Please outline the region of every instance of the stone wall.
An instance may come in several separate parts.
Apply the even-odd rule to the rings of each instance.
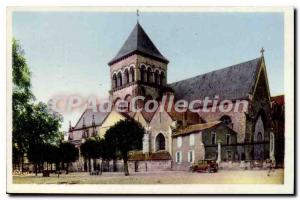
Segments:
[[[235,132],[228,128],[224,125],[219,125],[216,127],[204,130],[202,134],[202,139],[205,146],[205,159],[217,159],[217,155],[218,151],[217,143],[220,142],[221,144],[221,159],[224,160],[233,160],[240,159],[241,157],[241,153],[238,154],[237,150],[237,146],[235,145],[237,142],[237,136]],[[216,133],[216,143],[212,144],[211,138],[212,132]],[[228,145],[226,142],[226,134],[230,135],[230,142]],[[228,157],[228,151],[232,152],[231,153],[231,158]]]
[[[243,107],[241,103],[240,105],[235,103],[234,102],[233,107],[237,106],[239,108],[238,111],[239,112],[234,112],[234,110],[225,113],[220,111],[216,110],[216,112],[200,112],[199,114],[204,120],[208,122],[214,121],[218,121],[222,118],[221,117],[226,115],[230,117],[232,122],[233,123],[228,126],[231,128],[236,132],[238,133],[237,138],[238,143],[240,143],[244,142],[245,138],[246,130],[246,117],[245,112],[242,107]]]
[[[172,170],[172,161],[170,160],[152,160],[150,161],[130,161],[128,162],[129,172],[131,173],[138,172],[155,171],[165,171]]]
[[[167,82],[167,64],[159,61],[148,58],[144,56],[138,55],[135,54],[124,59],[110,66],[110,71],[111,87],[113,90],[113,74],[120,72],[122,73],[123,86],[118,89],[112,91],[112,96],[111,96],[113,103],[117,98],[124,99],[127,95],[131,95],[133,97],[137,95],[137,91],[141,89],[142,86],[145,91],[144,96],[151,95],[153,99],[158,98],[160,94],[159,89],[160,91],[160,86],[147,86],[147,84],[139,84],[141,77],[141,67],[143,64],[146,68],[150,67],[152,71],[158,70],[159,72],[163,72],[165,76],[164,81],[161,85],[165,86]],[[134,68],[134,82],[128,83],[124,85],[125,76],[124,73],[125,69],[128,69],[132,67]],[[154,82],[154,77],[152,74],[152,82]]]
[[[190,135],[192,135],[193,134],[185,135],[186,136],[173,137],[172,142],[173,149],[172,153],[173,163],[173,169],[178,170],[185,170],[195,162],[199,160],[203,160],[205,157],[205,151],[204,146],[202,142],[202,133],[200,132],[195,132],[197,133],[193,133],[194,141],[194,145],[190,145]],[[189,156],[188,155],[190,151],[193,151],[194,157],[192,162],[189,162],[188,158]],[[176,161],[176,153],[180,151],[181,157],[181,161],[179,162]],[[176,140],[181,140],[181,146],[179,141]],[[182,139],[177,139],[180,138]]]

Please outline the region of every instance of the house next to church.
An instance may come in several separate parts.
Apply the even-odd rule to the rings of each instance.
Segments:
[[[160,102],[159,107],[152,112],[141,111],[136,113],[128,112],[120,113],[115,110],[107,113],[93,113],[90,109],[84,112],[74,127],[70,126],[69,131],[69,141],[79,146],[89,137],[97,135],[104,137],[107,130],[118,121],[130,118],[140,122],[145,128],[143,147],[140,152],[131,152],[130,157],[130,167],[136,171],[145,170],[187,170],[189,166],[201,159],[218,159],[218,143],[221,143],[221,161],[264,160],[272,157],[270,149],[270,135],[272,135],[271,104],[267,73],[263,51],[260,57],[221,69],[173,83],[168,83],[168,68],[169,60],[164,57],[138,22],[115,57],[108,63],[110,70],[111,88],[109,92],[109,98],[115,105],[120,100],[130,101],[133,97],[140,96],[145,97],[145,101],[139,102],[143,105],[150,100],[156,100]],[[231,100],[234,106],[242,100],[248,103],[246,110],[239,106],[237,111],[222,112],[218,109],[214,112],[192,112],[188,111],[181,113],[176,112],[174,108],[167,110],[161,100],[163,96],[169,97],[174,96],[174,101],[183,100],[190,102],[194,100],[203,100],[206,96],[213,100],[217,95],[220,101]],[[81,158],[80,164],[73,165],[75,170],[87,170],[86,161]]]

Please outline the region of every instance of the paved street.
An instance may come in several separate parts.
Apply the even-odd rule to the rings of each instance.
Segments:
[[[13,179],[14,183],[21,183],[28,184],[32,183],[41,184],[107,184],[283,184],[283,169],[277,169],[268,176],[266,170],[258,170],[236,171],[231,171],[221,170],[217,173],[194,173],[179,171],[150,172],[144,173],[146,172],[131,173],[129,177],[125,177],[123,173],[104,173],[100,176],[91,176],[87,173],[71,173],[67,175],[63,174],[58,178],[57,175],[51,174],[51,177],[42,177],[40,173],[38,177],[33,175],[21,176],[14,176]]]

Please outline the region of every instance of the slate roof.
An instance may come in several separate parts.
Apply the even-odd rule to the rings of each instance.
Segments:
[[[75,126],[74,128],[73,126],[73,130],[80,129],[83,127],[83,118],[84,120],[85,126],[88,127],[92,126],[93,118],[93,114],[94,116],[95,124],[96,126],[100,126],[105,118],[109,113],[110,112],[100,112],[98,108],[96,113],[95,111],[94,113],[93,109],[86,109],[83,113]]]
[[[157,59],[162,62],[167,63],[169,62],[159,51],[157,48],[143,29],[139,23],[136,24],[136,25],[122,47],[117,54],[108,64],[111,65],[126,57],[136,53],[138,53],[142,55],[148,56],[154,59]]]
[[[181,99],[189,101],[196,100],[203,100],[207,96],[211,99],[213,99],[215,95],[219,95],[219,100],[234,100],[248,98],[248,94],[251,94],[255,84],[256,78],[261,61],[261,57],[249,61],[211,72],[187,79],[169,84],[170,87],[174,90],[176,99],[179,100]]]
[[[176,131],[176,133],[171,136],[175,137],[174,136],[184,135],[195,132],[201,131],[206,129],[211,128],[217,125],[221,124],[221,121],[215,121],[213,122],[203,123],[191,125],[184,128],[182,128]]]

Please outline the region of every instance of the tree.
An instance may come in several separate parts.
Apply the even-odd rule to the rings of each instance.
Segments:
[[[22,113],[22,119],[19,125],[24,135],[24,139],[23,143],[28,150],[28,157],[31,162],[33,162],[36,167],[36,176],[38,171],[37,169],[38,165],[39,165],[45,161],[45,157],[42,152],[42,151],[46,152],[46,145],[49,144],[54,144],[52,145],[58,144],[61,139],[61,133],[58,131],[61,125],[62,119],[60,115],[49,110],[45,104],[40,102],[36,105],[32,105],[26,108],[26,112]]]
[[[98,138],[95,138],[91,137],[93,138],[89,138],[81,145],[80,150],[81,148],[81,153],[83,156],[83,157],[87,159],[89,163],[89,170],[90,172],[92,167],[93,169],[93,166],[91,164],[91,159],[96,159],[100,158],[100,157],[102,153],[101,150],[102,152],[101,144],[102,144]]]
[[[124,162],[124,168],[125,176],[129,176],[128,165],[128,152],[132,150],[142,149],[142,142],[144,133],[144,129],[141,125],[141,124],[135,121],[130,119],[125,119],[127,120],[122,120],[117,123],[113,126],[106,132],[105,139],[115,150],[115,154],[119,152]]]
[[[109,163],[109,161],[113,159],[113,160],[117,159],[117,156],[115,147],[111,144],[109,140],[105,139],[102,139],[98,142],[100,142],[100,147],[102,148],[101,155],[102,160],[100,168],[100,172],[102,175],[103,167],[103,162]]]
[[[63,164],[65,163],[67,164],[66,169],[66,174],[68,174],[69,170],[69,163],[72,162],[76,162],[74,161],[78,160],[79,154],[79,150],[74,145],[69,142],[62,142],[60,145],[60,152],[61,160]]]
[[[21,161],[21,169],[23,170],[23,159],[26,152],[30,161],[34,163],[36,167],[36,175],[37,173],[37,165],[41,164],[45,159],[45,155],[40,152],[44,149],[46,152],[45,145],[48,144],[56,145],[60,140],[60,132],[58,131],[61,126],[62,118],[59,114],[48,109],[47,105],[41,102],[37,104],[33,103],[35,99],[31,91],[31,74],[26,62],[24,55],[24,52],[19,43],[19,42],[13,39],[12,50],[12,72],[13,86],[12,103],[13,125],[12,132],[13,146],[12,144],[13,152],[13,161],[16,166]]]
[[[14,164],[19,164],[21,161],[21,170],[23,170],[23,159],[24,155],[28,149],[28,140],[26,139],[26,135],[22,129],[22,125],[24,125],[24,120],[25,120],[24,116],[28,107],[30,106],[34,97],[31,91],[31,74],[27,65],[26,60],[24,56],[24,52],[21,46],[17,40],[13,39],[12,44],[12,77],[13,87],[12,102],[13,128],[12,126],[13,149],[13,158]]]
[[[44,161],[45,149],[45,145],[43,144],[36,144],[34,145],[30,145],[30,148],[28,150],[28,159],[32,162],[34,163],[35,175],[37,176],[41,163],[45,162]]]
[[[60,157],[61,156],[59,146],[51,144],[45,144],[44,153],[45,153],[44,157],[44,161],[48,163],[46,163],[47,165],[46,164],[47,168],[48,171],[48,167],[49,163],[51,165],[50,170],[52,171],[53,168],[52,167],[53,164],[56,164],[56,168],[57,168],[61,160]]]

